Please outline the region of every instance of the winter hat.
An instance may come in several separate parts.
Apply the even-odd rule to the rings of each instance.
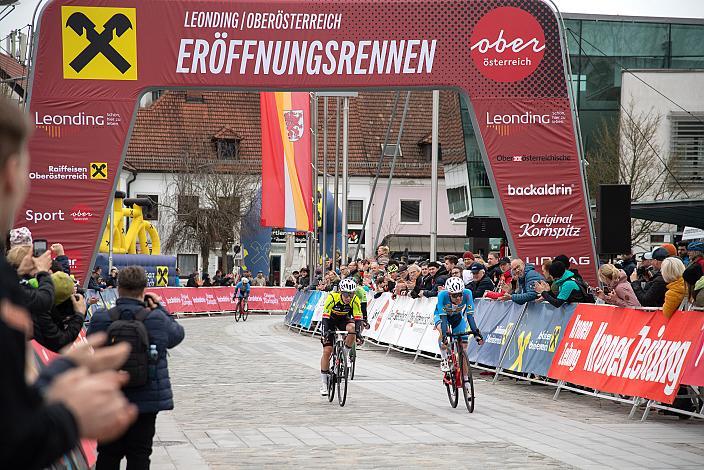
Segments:
[[[15,246],[19,246],[32,245],[33,242],[31,233],[29,229],[25,227],[21,227],[14,229],[10,230],[10,248]]]
[[[689,251],[697,251],[704,252],[704,242],[698,241],[690,242],[686,249]]]
[[[677,256],[677,250],[675,246],[673,244],[669,243],[665,243],[660,246],[663,248],[668,251],[669,256]]]
[[[467,251],[463,254],[462,258],[465,259],[475,260],[474,259],[474,255],[471,251]]]
[[[74,282],[69,275],[64,272],[55,272],[50,276],[54,285],[55,296],[54,299],[54,304],[58,305],[68,300],[74,291]]]

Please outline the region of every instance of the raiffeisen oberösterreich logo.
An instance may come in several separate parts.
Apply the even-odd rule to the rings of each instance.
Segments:
[[[471,58],[482,75],[492,80],[500,82],[514,82],[525,78],[533,73],[538,67],[543,58],[545,49],[545,42],[544,31],[533,15],[519,8],[513,7],[502,7],[491,11],[481,18],[477,24],[470,38]]]

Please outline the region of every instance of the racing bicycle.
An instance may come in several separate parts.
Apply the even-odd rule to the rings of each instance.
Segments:
[[[466,407],[469,413],[474,412],[475,401],[474,388],[472,376],[472,370],[463,347],[461,338],[468,333],[453,334],[448,332],[449,341],[448,347],[448,363],[450,367],[450,371],[444,372],[443,381],[447,391],[448,398],[452,407],[456,409],[459,399],[459,390],[462,389]],[[467,380],[463,380],[466,374]]]
[[[333,401],[336,389],[337,390],[338,400],[341,407],[345,405],[347,393],[348,380],[350,369],[344,349],[344,341],[348,332],[346,331],[335,331],[335,340],[333,344],[333,350],[330,359],[329,366],[328,389],[328,398],[329,402]]]
[[[246,321],[248,317],[248,302],[246,297],[238,297],[237,305],[235,311],[235,321],[240,321],[238,320]]]

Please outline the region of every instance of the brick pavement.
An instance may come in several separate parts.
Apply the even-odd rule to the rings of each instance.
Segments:
[[[475,375],[477,409],[471,416],[463,408],[451,409],[441,385],[436,362],[421,359],[415,365],[406,355],[370,350],[360,351],[356,380],[350,383],[347,405],[343,408],[318,395],[320,341],[286,330],[281,317],[251,316],[246,323],[235,323],[231,317],[198,318],[182,320],[188,334],[185,343],[171,352],[170,365],[177,409],[159,415],[152,469],[176,469],[292,467],[318,468],[335,466],[368,468],[433,467],[448,465],[463,468],[704,468],[704,422],[695,419],[684,423],[675,418],[655,416],[645,423],[628,420],[628,406],[564,391],[557,402],[552,400],[554,388],[503,380],[495,385]]]

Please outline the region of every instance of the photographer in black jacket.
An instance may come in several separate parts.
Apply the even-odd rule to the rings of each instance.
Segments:
[[[661,307],[664,303],[667,286],[660,272],[661,263],[670,255],[665,248],[659,247],[650,253],[646,253],[642,259],[649,260],[649,266],[645,267],[640,267],[631,274],[631,282],[634,292],[642,307]]]

